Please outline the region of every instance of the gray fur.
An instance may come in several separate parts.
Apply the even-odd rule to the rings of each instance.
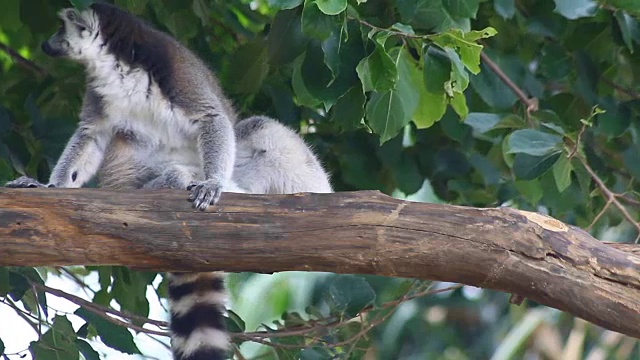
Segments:
[[[261,116],[255,116],[238,122],[229,101],[223,94],[215,77],[198,58],[172,38],[152,28],[130,15],[110,5],[95,2],[91,8],[82,12],[67,8],[59,13],[64,26],[42,46],[48,55],[68,57],[85,65],[88,82],[78,127],[52,171],[49,184],[42,184],[25,176],[6,184],[10,187],[80,187],[98,173],[100,186],[119,189],[146,189],[169,188],[190,190],[188,198],[201,211],[218,201],[223,191],[273,194],[305,192],[332,193],[328,176],[312,151],[296,133],[275,120]],[[224,291],[220,273],[170,274],[169,290],[171,314],[172,348],[176,359],[221,359],[230,345],[222,317]],[[191,319],[198,319],[191,327]]]

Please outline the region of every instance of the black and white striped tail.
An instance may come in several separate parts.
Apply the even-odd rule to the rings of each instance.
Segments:
[[[226,331],[223,315],[225,307],[224,303],[226,296],[222,273],[168,273],[169,285],[168,289],[171,318],[170,328],[171,332],[171,345],[175,360],[213,360],[226,359],[229,346],[229,337]]]

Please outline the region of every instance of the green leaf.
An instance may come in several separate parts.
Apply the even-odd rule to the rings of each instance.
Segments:
[[[640,3],[635,0],[607,0],[607,4],[614,8],[624,10],[637,17],[640,17]]]
[[[450,49],[458,53],[461,60],[465,67],[474,74],[480,73],[480,54],[482,50],[482,46],[476,43],[477,39],[487,38],[493,36],[497,33],[495,29],[489,27],[483,30],[464,33],[459,29],[451,29],[445,32],[439,33],[427,37],[433,42],[444,49]]]
[[[268,2],[269,6],[275,9],[281,10],[284,9],[291,9],[296,7],[303,3],[303,0],[268,0]]]
[[[566,50],[558,44],[551,43],[545,45],[542,49],[542,56],[540,59],[540,70],[547,78],[560,80],[566,77],[571,72],[573,65],[572,60],[566,52]]]
[[[512,168],[513,172],[517,179],[522,180],[532,180],[541,176],[553,166],[560,157],[562,153],[561,151],[554,151],[541,156],[533,156],[526,153],[517,153],[515,156]]]
[[[440,51],[429,46],[423,57],[424,61],[423,71],[424,81],[428,92],[436,95],[445,94],[445,83],[450,80],[452,68],[450,60]]]
[[[448,0],[443,2],[447,11],[456,19],[461,18],[475,18],[479,8],[479,5],[482,0]]]
[[[112,277],[111,279],[113,267],[108,266],[101,266],[96,270],[98,271],[99,279],[99,283],[102,289],[106,290],[111,284],[112,282]]]
[[[420,96],[418,106],[416,111],[414,114],[412,119],[418,129],[425,129],[430,127],[443,117],[446,111],[447,103],[447,97],[445,93],[437,94],[429,92],[420,87]]]
[[[399,131],[410,121],[417,108],[419,100],[419,87],[421,87],[421,75],[408,52],[403,48],[396,48],[391,52],[395,58],[394,67],[397,67],[399,75],[395,89],[381,96],[377,93],[373,95],[367,108],[367,116],[369,124],[375,132],[381,136],[381,144],[396,136]]]
[[[129,330],[123,327],[114,324],[83,308],[79,308],[74,313],[88,322],[95,328],[101,340],[107,345],[119,351],[129,354],[140,354],[140,352],[133,340],[133,337]]]
[[[413,116],[413,121],[419,129],[428,128],[443,117],[445,113],[448,100],[445,90],[445,84],[450,80],[451,74],[451,64],[449,60],[442,51],[438,50],[433,47],[428,47],[423,56],[423,85],[418,87],[419,97],[419,101],[418,106]]]
[[[561,156],[558,160],[553,167],[553,175],[559,192],[562,192],[571,185],[571,173],[573,169],[570,160],[567,156]]]
[[[0,296],[4,297],[5,296],[9,293],[10,289],[10,277],[8,268],[4,267],[0,267]]]
[[[640,29],[637,20],[624,11],[615,11],[615,17],[622,36],[624,42],[627,47],[632,54],[633,52],[633,41],[640,42]]]
[[[475,131],[482,134],[491,130],[499,123],[501,119],[500,115],[492,113],[469,113],[464,122],[468,125],[472,127]]]
[[[622,154],[624,164],[624,168],[630,172],[635,178],[640,178],[640,161],[637,160],[640,159],[640,145],[634,144],[627,148]]]
[[[76,344],[76,335],[70,322],[65,316],[55,315],[51,328],[37,341],[31,342],[29,349],[34,359],[41,360],[79,359],[79,354]]]
[[[511,19],[515,15],[516,9],[515,4],[515,0],[494,0],[493,3],[496,13],[505,19]]]
[[[306,0],[304,4],[302,15],[302,30],[304,34],[322,41],[328,38],[334,30],[342,25],[337,16],[329,16],[325,14],[319,9],[318,4],[315,0]]]
[[[450,99],[450,103],[455,112],[457,113],[460,118],[460,119],[464,120],[467,116],[469,112],[464,94],[456,92],[455,92],[453,97]]]
[[[413,59],[404,46],[400,48],[394,48],[392,51],[392,56],[397,59],[395,61],[398,74],[398,78],[396,84],[396,89],[403,102],[404,109],[404,113],[413,117],[416,112],[420,98],[420,92],[424,87],[422,73]]]
[[[395,62],[378,42],[374,42],[375,46],[374,51],[357,65],[356,70],[361,81],[365,92],[374,91],[383,92],[391,90],[393,88],[398,77],[397,66]]]
[[[334,100],[344,93],[335,90],[335,87],[331,87],[336,83],[332,72],[326,65],[324,61],[323,51],[318,44],[310,44],[307,50],[301,69],[301,76],[305,87],[312,96],[323,101]]]
[[[374,93],[368,103],[366,109],[366,116],[369,126],[373,129],[376,134],[380,135],[380,145],[395,137],[405,125],[409,122],[410,118],[404,111],[404,106],[400,97],[397,91],[390,91],[382,94]]]
[[[465,69],[465,67],[457,53],[451,48],[446,48],[445,51],[449,57],[451,61],[452,65],[451,78],[450,82],[452,91],[455,92],[461,93],[468,87],[469,83],[469,75]],[[454,94],[449,94],[450,97]]]
[[[324,53],[324,62],[331,71],[334,78],[339,76],[341,58],[346,50],[344,46],[345,44],[345,38],[348,38],[348,34],[346,33],[346,29],[342,27],[338,29],[334,29],[329,37],[323,41],[321,45]]]
[[[479,74],[475,75],[470,78],[471,84],[475,91],[486,104],[497,109],[508,109],[516,103],[517,99],[512,90],[499,79],[496,74],[483,63],[480,66],[481,70]],[[513,82],[521,87],[524,80],[524,74],[526,70],[520,60],[511,56],[499,55],[485,49],[484,51]]]
[[[147,290],[147,286],[152,282],[155,277],[155,273],[136,271],[132,271],[126,267],[116,266],[113,269],[113,285],[110,293],[121,306],[124,309],[142,316],[147,316],[149,311],[149,303],[146,296]]]
[[[537,180],[519,180],[514,182],[515,188],[519,191],[523,198],[533,206],[537,206],[539,202],[542,198],[544,194],[544,191],[541,184],[541,181],[536,179]]]
[[[231,58],[227,79],[228,87],[232,92],[246,94],[251,94],[255,93],[260,89],[268,71],[268,53],[266,45],[263,41],[254,41],[240,47]]]
[[[360,277],[352,275],[339,275],[334,278],[329,287],[329,294],[330,298],[335,305],[337,310],[343,313],[347,317],[351,318],[358,314],[361,310],[375,301],[376,294],[367,281]]]
[[[191,8],[186,8],[173,12],[171,12],[165,22],[165,24],[172,34],[179,39],[184,40],[190,39],[196,36],[198,32],[198,24],[197,17]]]
[[[75,343],[79,350],[86,360],[100,360],[100,358],[99,353],[95,351],[89,343],[81,339],[76,339]]]
[[[446,31],[452,28],[459,28],[465,31],[470,30],[470,23],[469,18],[465,16],[464,11],[468,12],[469,6],[474,6],[479,3],[479,0],[469,0],[466,9],[454,6],[446,6],[442,1],[424,0],[397,0],[397,7],[403,23],[408,24],[417,29],[421,29],[430,30],[437,33],[438,32]],[[455,4],[460,4],[463,0],[451,1]],[[462,13],[459,14],[452,12],[461,9]]]
[[[244,320],[237,314],[231,310],[227,310],[228,317],[225,317],[225,322],[227,326],[227,330],[230,332],[244,332],[246,328],[246,326]]]
[[[297,103],[303,105],[310,107],[316,107],[322,101],[313,96],[305,85],[302,74],[302,66],[304,62],[305,56],[303,55],[294,61],[294,67],[292,77],[292,87],[296,96]]]
[[[210,12],[206,2],[206,0],[194,0],[192,7],[192,9],[194,13],[200,20],[202,25],[207,27],[210,23]],[[146,0],[144,1],[146,4]]]
[[[1,338],[0,340],[0,355],[4,354],[5,346]]]
[[[290,63],[305,51],[309,39],[302,33],[301,18],[301,9],[279,11],[273,20],[267,41],[267,45],[270,63],[276,65],[281,65]]]
[[[509,137],[508,142],[508,153],[522,153],[534,156],[542,156],[549,153],[557,151],[562,143],[562,139],[560,136],[546,133],[531,129],[515,130]]]
[[[596,1],[590,0],[555,0],[556,7],[554,11],[560,14],[566,18],[573,20],[577,19],[581,17],[590,17],[594,16],[598,9],[598,5]]]
[[[424,177],[421,174],[417,163],[414,158],[405,153],[403,153],[399,160],[394,165],[394,178],[397,188],[405,194],[408,195],[416,193],[421,188],[424,181]]]
[[[338,123],[346,130],[351,130],[360,127],[362,118],[363,120],[365,113],[364,107],[366,99],[361,86],[354,86],[342,96],[336,102],[332,109],[332,120]]]
[[[342,12],[346,9],[347,5],[347,0],[316,0],[317,5],[320,10],[324,13],[328,15],[336,15]]]
[[[9,294],[14,301],[21,300],[27,291],[33,289],[29,281],[44,285],[44,282],[37,271],[33,268],[23,267],[17,267],[15,268],[11,268],[9,275],[10,290]],[[39,297],[44,297],[45,300],[40,299],[40,301],[45,301],[46,299],[43,292],[39,291]],[[35,306],[30,310],[36,311]]]

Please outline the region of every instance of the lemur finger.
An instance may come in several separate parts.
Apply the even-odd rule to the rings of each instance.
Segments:
[[[5,184],[6,187],[13,188],[31,188],[44,187],[44,184],[39,183],[38,181],[30,178],[26,176],[22,176],[17,179],[12,181]]]
[[[196,198],[203,186],[204,185],[195,185],[194,183],[194,185],[190,187],[189,191],[190,191],[188,198],[189,201],[195,201]]]
[[[200,205],[199,208],[201,211],[205,211],[208,207],[209,205],[214,204],[214,199],[216,199],[218,191],[215,187],[206,191],[206,196],[205,196],[203,201]]]
[[[194,201],[193,203],[193,207],[196,208],[200,208],[203,203],[208,191],[207,190],[204,186],[201,185],[195,188],[198,190],[197,196]]]

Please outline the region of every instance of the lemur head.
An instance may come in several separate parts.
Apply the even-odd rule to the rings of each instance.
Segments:
[[[72,8],[68,8],[60,11],[58,15],[61,21],[61,24],[57,32],[52,35],[47,41],[43,42],[41,47],[45,54],[54,57],[65,57],[80,61],[89,59],[91,56],[95,56],[100,47],[100,42],[96,41],[100,31],[98,15],[91,9],[80,11]]]
[[[104,55],[108,53],[130,65],[152,60],[160,55],[163,42],[170,41],[166,35],[160,33],[133,15],[111,4],[100,2],[95,2],[88,9],[79,11],[70,7],[59,12],[59,17],[62,23],[58,31],[42,44],[42,49],[47,55],[55,57],[61,56],[87,64],[97,60],[104,59]]]

